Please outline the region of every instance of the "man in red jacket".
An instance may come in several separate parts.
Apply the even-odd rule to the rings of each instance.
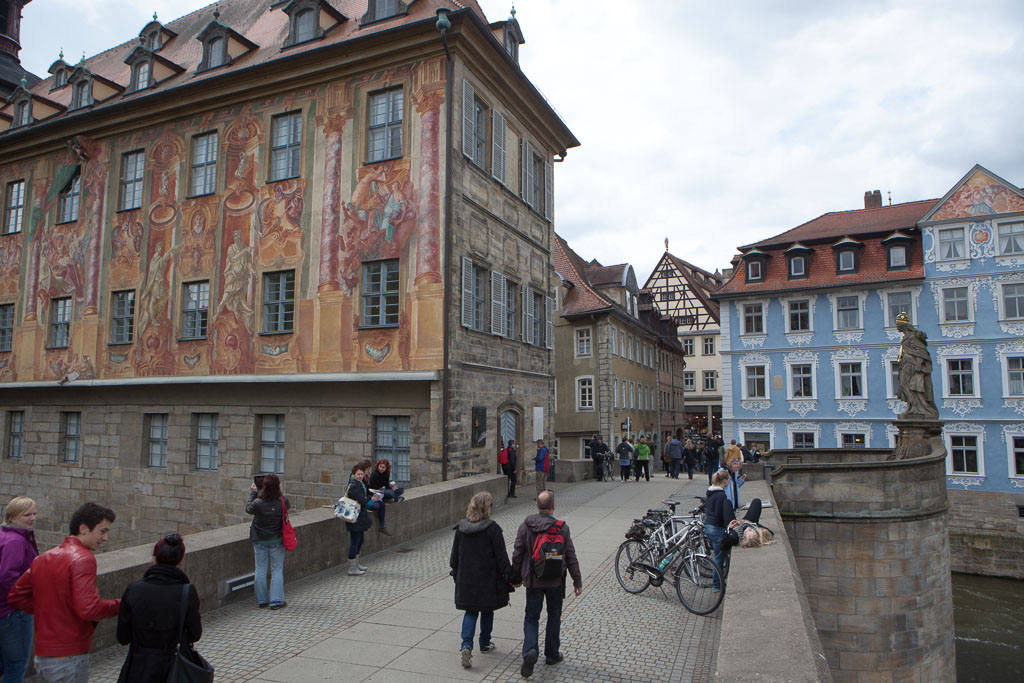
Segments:
[[[106,542],[110,528],[116,517],[111,509],[89,502],[84,504],[73,514],[70,524],[70,535],[58,546],[37,557],[11,590],[8,599],[9,605],[34,616],[36,670],[47,683],[87,683],[89,676],[89,656],[96,622],[118,615],[120,600],[101,600],[96,583],[97,565],[93,552]]]

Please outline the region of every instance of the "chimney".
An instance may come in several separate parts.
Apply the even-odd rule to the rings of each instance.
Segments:
[[[864,196],[864,209],[881,208],[882,206],[882,199],[880,190],[876,190],[872,191],[865,191]]]

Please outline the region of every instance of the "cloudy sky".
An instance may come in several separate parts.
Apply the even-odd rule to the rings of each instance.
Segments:
[[[582,256],[610,264],[629,261],[642,284],[662,253],[666,236],[673,253],[709,270],[727,266],[736,246],[774,235],[828,211],[862,208],[864,190],[880,189],[893,203],[940,197],[977,162],[1016,184],[1024,184],[1024,67],[1024,3],[1017,0],[857,0],[825,2],[818,0],[651,0],[645,3],[602,0],[517,0],[517,15],[527,41],[520,52],[523,69],[559,112],[581,142],[556,169],[556,228]],[[69,63],[135,37],[155,10],[165,22],[210,3],[205,0],[34,0],[24,11],[22,60],[27,69],[42,75],[62,47]],[[507,17],[511,0],[478,0],[491,22]]]

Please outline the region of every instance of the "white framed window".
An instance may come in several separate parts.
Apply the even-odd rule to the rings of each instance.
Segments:
[[[683,391],[695,391],[695,371],[683,371]]]
[[[908,267],[907,252],[907,247],[903,243],[890,246],[887,250],[887,257],[888,263],[887,265],[889,269],[899,269]]]
[[[695,347],[695,341],[693,337],[685,337],[682,339],[683,355],[686,356],[693,356]]]
[[[218,450],[219,438],[218,417],[217,413],[196,413],[194,417],[195,469],[207,471],[216,471],[218,467]]]
[[[837,364],[837,376],[838,398],[865,398],[866,396],[864,365],[862,361],[842,361]]]
[[[8,418],[7,427],[5,452],[8,459],[19,460],[23,458],[24,420],[24,411],[7,411]]]
[[[1008,466],[1009,477],[1012,479],[1024,479],[1024,423],[1008,424],[1003,427],[1003,434],[1007,450]]]
[[[617,410],[620,404],[619,399],[619,381],[617,378],[613,378],[613,387],[612,385],[613,393],[613,408]]]
[[[62,223],[78,221],[81,189],[81,174],[79,168],[73,175],[59,195],[58,210],[58,218],[57,223]]]
[[[965,231],[963,227],[957,228],[947,228],[938,230],[938,237],[939,251],[938,256],[939,260],[956,260],[966,258],[966,252]]]
[[[301,168],[302,116],[302,111],[295,111],[272,117],[271,124],[270,172],[270,180],[275,181],[299,177]]]
[[[145,156],[144,151],[135,151],[122,155],[122,160],[120,186],[120,197],[119,210],[136,209],[141,207],[142,203]]]
[[[802,255],[794,255],[789,257],[789,278],[798,278],[805,277],[807,273],[806,266],[806,256]]]
[[[294,329],[295,291],[295,274],[293,270],[268,273],[263,274],[263,325],[262,330],[264,334],[291,333]],[[381,269],[392,263],[397,271],[397,259],[393,261],[377,262],[364,265],[363,282],[363,325],[381,324],[392,323],[397,324],[397,294],[395,294],[393,320],[388,318],[390,311],[387,305],[367,291],[369,287],[367,269]],[[368,302],[379,302],[383,308],[368,307]],[[372,313],[376,313],[378,317],[373,317]],[[397,283],[397,273],[394,278]]]
[[[167,465],[168,421],[168,414],[146,414],[148,436],[146,445],[147,461],[147,466],[151,468],[165,469]]]
[[[861,432],[840,432],[840,447],[845,448],[865,448],[867,440],[865,433]]]
[[[72,310],[72,301],[70,296],[50,300],[50,348],[65,348],[69,346],[70,334],[70,326]]]
[[[612,356],[618,355],[618,338],[617,329],[613,326],[609,328],[610,342],[610,352]]]
[[[786,426],[787,435],[790,447],[795,449],[804,448],[814,448],[818,446],[820,442],[820,432],[821,428],[820,423],[812,422],[789,422]]]
[[[66,463],[78,463],[80,459],[81,433],[81,412],[61,412],[59,451],[59,459]]]
[[[595,409],[594,394],[594,380],[593,376],[586,376],[584,377],[577,377],[575,382],[576,386],[576,403],[577,411],[591,411]]]
[[[972,310],[969,286],[958,286],[956,287],[946,287],[941,289],[942,305],[942,322],[967,322],[972,320]]]
[[[402,87],[399,87],[371,94],[369,102],[368,151],[367,161],[372,162],[402,157],[403,148],[404,95]]]
[[[7,183],[4,204],[3,224],[1,234],[10,234],[22,232],[24,213],[26,201],[26,183],[23,179]]]
[[[885,292],[886,304],[886,326],[890,328],[895,328],[896,324],[896,319],[899,314],[905,312],[910,316],[912,325],[916,322],[916,312],[913,299],[913,293],[909,291],[892,291]]]
[[[815,364],[810,362],[787,362],[788,398],[792,400],[810,400],[816,398]]]
[[[374,417],[375,425],[375,441],[374,460],[387,459],[392,463],[392,476],[397,483],[409,484],[411,476],[410,416],[378,416]]]
[[[592,327],[586,327],[584,328],[576,328],[575,333],[575,354],[577,358],[584,357],[590,357],[592,354]]]
[[[9,352],[13,349],[14,326],[15,317],[13,303],[8,303],[4,304],[0,304],[0,352]]]
[[[998,225],[998,235],[999,255],[1003,256],[1024,254],[1024,223],[1020,222],[1013,223],[1002,223]]]
[[[259,463],[260,473],[270,473],[283,474],[284,470],[285,442],[285,414],[264,414],[259,416]]]
[[[216,131],[192,137],[191,173],[190,196],[196,196],[211,194],[216,190],[216,179],[218,144],[218,133]]]
[[[627,358],[630,362],[634,360],[634,339],[631,335],[627,337]]]
[[[702,338],[702,352],[704,356],[713,356],[715,353],[715,337],[711,336],[706,336]]]
[[[1004,367],[1004,397],[1009,398],[1017,398],[1024,397],[1024,355],[1003,355],[1002,359]]]
[[[844,295],[835,297],[835,330],[842,331],[857,330],[861,329],[861,297],[858,295]]]
[[[765,313],[766,305],[762,302],[751,302],[742,304],[742,335],[760,335],[765,333]]]
[[[887,378],[887,398],[893,399],[897,398],[896,392],[898,391],[899,383],[899,361],[890,359],[886,361],[888,369]]]
[[[126,344],[133,342],[135,302],[135,294],[134,290],[112,292],[111,343],[116,344]]]
[[[752,260],[747,263],[747,281],[750,282],[761,281],[763,278],[763,262],[760,260]]]
[[[815,436],[814,432],[792,432],[790,438],[791,448],[798,449],[805,448],[810,449],[815,448]]]
[[[795,299],[786,302],[787,316],[787,333],[803,333],[813,331],[812,310],[810,300],[806,299]]]
[[[948,431],[945,435],[947,454],[947,475],[953,475],[984,476],[984,431],[980,426],[961,423],[958,427],[960,431],[952,432]]]
[[[630,381],[629,386],[629,392],[628,396],[629,400],[629,409],[636,409],[636,385],[634,381]]]
[[[704,392],[712,392],[717,391],[717,383],[718,371],[714,370],[706,370],[702,372],[702,386]]]
[[[744,377],[743,399],[762,399],[767,398],[767,370],[765,365],[748,365],[744,367]]]
[[[1000,320],[1019,320],[1024,319],[1024,282],[1020,283],[1005,283],[1001,285],[1000,296],[1001,311]]]
[[[209,281],[183,283],[182,322],[182,337],[188,339],[202,339],[206,337],[208,320],[209,304]]]
[[[977,398],[981,396],[981,388],[978,384],[978,369],[981,364],[981,352],[976,353],[940,354],[941,358],[942,378],[942,398]]]

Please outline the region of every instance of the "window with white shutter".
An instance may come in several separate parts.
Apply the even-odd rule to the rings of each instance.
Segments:
[[[472,85],[466,79],[463,82],[463,129],[462,133],[463,149],[463,154],[471,159],[474,159],[475,137],[475,115],[476,111],[475,102],[475,91]]]
[[[462,296],[461,319],[462,325],[466,327],[472,327],[473,321],[473,295],[474,273],[475,267],[473,261],[467,257],[463,257],[462,282]]]
[[[523,139],[521,145],[521,184],[520,193],[525,203],[531,207],[535,207],[534,182],[534,168],[533,157],[534,159],[533,147],[529,141]]]
[[[532,322],[529,317],[529,307],[528,300],[530,297],[528,286],[522,285],[521,290],[522,332],[521,338],[524,343],[531,343],[532,337]]]
[[[544,346],[548,349],[553,349],[553,317],[554,301],[552,297],[545,297],[545,341]]]
[[[492,270],[491,275],[491,325],[490,330],[492,334],[500,336],[507,336],[506,321],[506,294],[507,280],[502,274]]]
[[[526,343],[532,344],[536,343],[534,325],[537,313],[535,303],[535,298],[532,291],[524,286],[526,316],[527,322],[527,327],[525,331],[526,338],[525,339]]]
[[[544,166],[544,186],[543,213],[546,219],[551,220],[552,216],[553,200],[553,166],[549,161],[545,161]]]
[[[502,184],[506,184],[506,126],[504,117],[495,110],[492,114],[492,176]]]

